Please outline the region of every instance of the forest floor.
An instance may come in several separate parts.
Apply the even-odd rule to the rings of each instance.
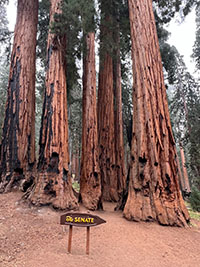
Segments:
[[[72,254],[67,254],[68,232],[68,226],[64,227],[60,225],[60,216],[64,212],[57,212],[48,207],[30,207],[26,204],[18,203],[22,193],[16,193],[0,194],[0,267],[73,267],[77,266],[84,267],[145,267],[200,267],[200,222],[192,219],[192,226],[185,229],[173,227],[164,227],[154,223],[142,223],[130,222],[124,219],[121,212],[117,212],[113,211],[114,207],[113,203],[105,203],[104,207],[106,211],[90,213],[99,216],[107,221],[107,223],[91,228],[90,243],[90,256],[85,254],[86,228],[73,227],[73,231]],[[86,211],[81,206],[80,211]]]

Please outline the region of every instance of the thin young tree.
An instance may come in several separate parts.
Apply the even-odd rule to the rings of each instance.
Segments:
[[[151,0],[146,0],[142,1],[136,0],[129,0],[129,11],[131,31],[133,70],[133,78],[134,82],[133,89],[133,118],[130,175],[128,198],[124,210],[124,216],[130,220],[141,221],[157,221],[162,225],[185,226],[189,220],[189,215],[182,198],[178,182],[178,174],[176,158],[176,150],[170,120],[166,92],[163,75],[161,58],[160,54],[155,22]]]
[[[4,123],[3,128],[0,159],[1,157],[1,165],[0,172],[1,176],[0,181],[0,191],[5,192],[10,190],[14,187],[18,187],[23,179],[27,178],[33,170],[35,162],[35,70],[36,48],[36,39],[38,15],[38,0],[28,1],[30,0],[18,0],[17,13],[17,17],[14,34],[14,40],[11,58],[10,70],[7,95],[7,99]]]
[[[47,49],[46,85],[44,99],[42,120],[39,145],[40,145],[38,168],[38,177],[29,198],[33,204],[37,205],[46,204],[51,204],[53,207],[61,209],[77,209],[77,200],[75,197],[73,192],[71,178],[69,174],[69,163],[68,140],[68,128],[67,105],[66,71],[65,66],[66,37],[51,32],[51,26],[54,21],[55,14],[61,13],[61,0],[51,0],[50,17],[50,29],[48,34]]]

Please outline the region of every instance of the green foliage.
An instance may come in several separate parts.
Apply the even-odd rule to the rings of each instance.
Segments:
[[[73,153],[77,153],[77,151],[79,151],[81,145],[82,125],[82,100],[81,95],[82,97],[82,92],[81,90],[76,88],[77,89],[73,91],[73,103],[71,103],[68,109],[69,113],[68,111],[69,117],[68,115],[69,129],[70,149],[71,152]]]
[[[96,14],[94,6],[94,2],[90,0],[81,0],[77,1],[71,0],[64,0],[62,4],[62,14],[56,14],[55,17],[55,22],[53,25],[52,30],[61,35],[65,34],[69,27],[70,26],[75,32],[79,32],[83,31],[87,33],[91,31],[95,31],[96,26],[96,22],[95,20]]]
[[[123,120],[124,138],[124,142],[125,144],[129,143],[129,147],[131,146],[132,132],[132,118],[133,112],[132,93],[133,88],[132,83],[132,63],[130,60],[131,56],[131,52],[129,52],[123,62],[123,59],[122,62],[122,104]]]
[[[41,124],[42,110],[45,87],[45,73],[44,68],[39,69],[41,70],[37,70],[36,77],[36,88],[35,93],[36,99],[35,116],[35,131],[36,147],[36,151],[38,154],[39,150],[39,142],[40,128]]]
[[[72,183],[72,186],[74,190],[78,193],[80,192],[80,184],[76,181]]]
[[[5,64],[5,61],[1,61],[0,64],[0,95],[1,99],[0,104],[0,141],[1,139],[2,132],[2,128],[4,117],[5,107],[7,95],[7,89],[8,83],[9,69],[8,65]]]
[[[40,62],[43,67],[46,66],[46,55],[47,39],[49,27],[49,22],[50,18],[49,14],[50,6],[50,1],[48,0],[43,0],[39,2],[38,22],[38,26],[37,43],[37,57],[40,58]]]
[[[193,187],[192,190],[190,198],[190,203],[193,210],[196,211],[200,212],[200,191],[195,187]]]
[[[155,12],[156,12],[159,19],[159,23],[168,23],[175,15],[177,12],[183,18],[189,13],[194,5],[198,3],[198,0],[184,0],[186,1],[178,0],[153,0]]]
[[[177,49],[173,46],[169,45],[168,42],[167,43],[170,33],[163,27],[162,23],[159,22],[159,17],[158,19],[157,13],[155,13],[155,17],[157,32],[159,41],[160,49],[162,60],[163,66],[165,69],[168,75],[166,79],[167,79],[170,84],[173,84],[175,80],[176,68],[176,57],[178,54],[178,53]]]
[[[10,45],[11,33],[8,28],[8,23],[6,10],[5,3],[8,1],[1,1],[0,6],[0,45],[1,43],[0,50],[0,55],[6,52],[7,56],[9,56],[10,50]]]
[[[0,6],[0,95],[1,99],[0,104],[0,140],[1,138],[3,121],[4,119],[5,106],[7,95],[8,78],[9,74],[8,57],[10,50],[10,42],[11,34],[8,29],[8,24],[6,11],[5,4],[7,4],[7,1],[1,1]]]
[[[195,42],[193,48],[193,52],[192,56],[194,59],[196,63],[196,67],[199,71],[200,69],[200,3],[198,6],[197,4],[196,11],[196,37]]]
[[[186,153],[187,163],[187,167],[191,184],[196,185],[200,184],[200,124],[200,97],[199,86],[197,82],[188,71],[183,60],[183,57],[176,51],[175,55],[175,59],[174,66],[176,71],[173,80],[173,89],[171,93],[170,102],[170,108],[171,116],[175,138],[178,143],[180,142],[184,145],[184,149]]]

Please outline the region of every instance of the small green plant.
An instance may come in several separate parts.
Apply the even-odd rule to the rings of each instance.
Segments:
[[[195,187],[193,187],[192,190],[190,198],[190,201],[191,207],[193,210],[194,211],[200,212],[200,191]]]
[[[78,193],[79,193],[80,189],[80,184],[76,181],[72,183],[72,186],[74,190]]]
[[[193,219],[200,221],[200,213],[199,212],[191,211],[190,209],[189,213],[192,220]]]

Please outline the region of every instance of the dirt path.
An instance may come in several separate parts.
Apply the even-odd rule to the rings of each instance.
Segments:
[[[91,228],[91,241],[90,256],[85,255],[85,246],[86,232],[85,228],[73,227],[73,233],[72,254],[67,254],[68,231],[68,227],[65,227],[66,232],[63,232],[63,228],[59,223],[61,212],[56,212],[49,208],[30,208],[25,205],[18,205],[21,193],[11,193],[4,195],[0,195],[0,267],[73,267],[77,266],[84,267],[88,266],[101,267],[167,267],[200,267],[200,227],[192,227],[187,229],[164,227],[158,225],[154,223],[136,223],[125,220],[120,212],[113,212],[114,205],[107,203],[105,205],[106,212],[94,212],[107,221],[107,223],[96,227]],[[85,211],[82,207],[80,211]]]

